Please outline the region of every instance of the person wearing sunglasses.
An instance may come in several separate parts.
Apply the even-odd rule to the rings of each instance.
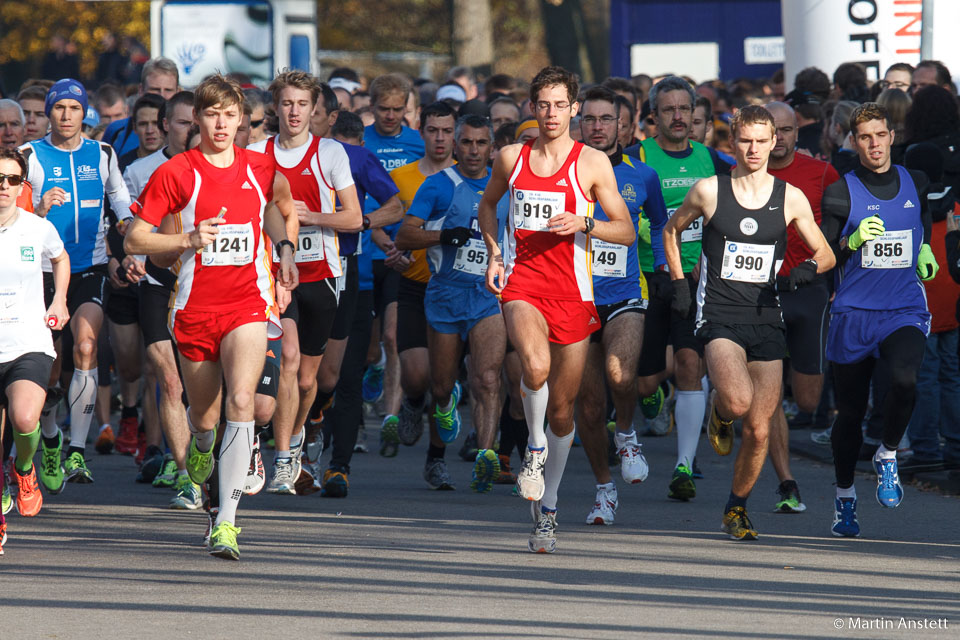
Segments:
[[[70,260],[57,230],[50,221],[32,214],[16,205],[24,184],[27,164],[22,154],[14,149],[0,149],[0,324],[5,328],[0,334],[0,408],[5,408],[7,420],[11,423],[17,451],[14,476],[19,490],[16,501],[21,516],[33,516],[39,513],[43,501],[32,460],[40,441],[38,422],[44,403],[47,385],[56,354],[50,328],[62,328],[69,318],[66,300],[67,287],[70,279]],[[47,259],[52,266],[55,291],[50,305],[45,304],[42,265]],[[0,555],[6,538],[6,523],[0,514]]]

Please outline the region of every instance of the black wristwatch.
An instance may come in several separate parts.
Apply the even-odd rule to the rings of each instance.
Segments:
[[[276,243],[275,247],[278,257],[282,254],[282,248],[285,246],[289,246],[291,250],[291,253],[295,253],[296,249],[294,244],[289,240],[285,239]]]
[[[363,216],[362,228],[364,231],[369,230],[371,226],[371,222],[368,216]]]
[[[591,217],[584,217],[585,225],[585,229],[584,234],[590,234],[594,230],[595,226],[595,220]]]

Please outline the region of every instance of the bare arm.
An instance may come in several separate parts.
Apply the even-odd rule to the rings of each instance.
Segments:
[[[498,233],[497,204],[508,188],[508,172],[513,170],[521,149],[520,145],[511,145],[502,149],[495,162],[487,185],[478,208],[478,224],[488,252],[488,264],[486,274],[486,285],[488,290],[498,295],[502,291],[505,275],[503,260],[497,239]]]
[[[427,230],[423,228],[426,221],[416,216],[410,215],[405,215],[402,224],[398,231],[395,243],[397,248],[402,251],[420,249],[422,249],[440,244],[440,230]]]
[[[55,289],[53,300],[47,310],[47,320],[55,318],[57,322],[51,329],[62,330],[69,319],[69,314],[66,301],[66,296],[71,274],[70,262],[68,254],[65,249],[58,257],[50,259],[51,263]]]
[[[375,229],[390,225],[402,219],[404,215],[402,204],[400,200],[399,195],[395,194],[385,203],[379,208],[365,215],[370,221],[370,228]]]
[[[295,243],[294,239],[298,238],[300,223],[298,216],[298,211],[290,189],[289,183],[281,173],[277,172],[274,182],[273,189],[273,200],[267,207],[274,207],[283,218],[286,232],[286,238]],[[271,237],[275,244],[285,238],[275,238]]]
[[[786,221],[787,225],[793,224],[800,237],[814,254],[813,259],[817,265],[817,273],[822,274],[833,268],[836,263],[836,258],[820,228],[816,223],[810,204],[802,191],[788,184],[786,195]]]
[[[630,246],[634,242],[636,235],[629,213],[618,188],[612,165],[602,152],[585,147],[580,153],[585,162],[577,164],[578,178],[588,193],[591,192],[610,220],[595,220],[595,227],[591,233],[592,237],[608,242]],[[562,214],[551,219],[551,229],[556,225],[563,227],[568,214]],[[575,220],[578,226],[573,232],[584,231],[585,225],[582,220]],[[566,235],[566,230],[557,232]]]
[[[292,289],[297,286],[298,274],[294,263],[293,250],[288,244],[284,244],[279,253],[280,268],[278,272],[278,279],[285,288]],[[285,220],[279,207],[268,207],[264,213],[264,231],[275,244],[287,239]]]
[[[314,212],[309,210],[303,201],[295,201],[299,220],[302,225],[310,225],[321,226],[339,231],[355,232],[362,229],[362,212],[355,186],[351,185],[336,192],[341,205],[335,212]]]
[[[684,279],[682,267],[680,244],[680,235],[693,221],[702,216],[709,221],[707,210],[712,215],[715,205],[717,186],[717,179],[713,177],[700,180],[689,190],[683,202],[666,223],[663,230],[663,242],[666,259],[672,280]]]

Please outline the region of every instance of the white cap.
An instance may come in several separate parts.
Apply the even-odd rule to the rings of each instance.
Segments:
[[[360,83],[356,82],[341,77],[337,77],[329,80],[328,84],[331,89],[341,88],[352,94],[361,86]]]
[[[466,93],[463,88],[456,84],[448,84],[440,87],[437,92],[435,100],[440,101],[448,99],[452,99],[461,103],[466,102],[467,98]]]

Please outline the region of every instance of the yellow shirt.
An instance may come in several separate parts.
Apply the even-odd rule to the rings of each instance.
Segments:
[[[419,169],[419,161],[409,163],[390,172],[390,176],[399,190],[399,196],[405,213],[409,209],[417,191],[427,177]],[[430,272],[426,256],[426,248],[412,251],[413,263],[401,276],[414,281],[426,284],[430,279]]]

